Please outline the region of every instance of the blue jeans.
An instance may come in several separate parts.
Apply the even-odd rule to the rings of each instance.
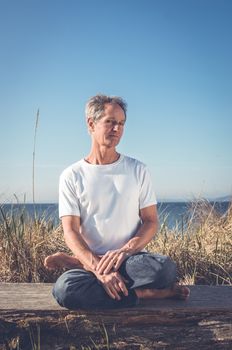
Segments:
[[[112,299],[106,292],[101,283],[94,274],[83,269],[72,269],[67,271],[60,276],[54,286],[53,291],[53,295],[60,305],[69,309],[92,309],[96,308],[103,309],[117,308],[134,306],[138,303],[138,299],[134,290],[136,288],[147,288],[162,289],[171,287],[176,282],[176,265],[169,257],[155,254],[140,252],[129,257],[123,262],[119,270],[120,274],[129,282],[126,283],[129,295],[127,297],[122,293],[120,294],[121,300]]]

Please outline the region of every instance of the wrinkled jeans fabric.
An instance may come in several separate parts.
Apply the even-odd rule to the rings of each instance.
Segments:
[[[61,306],[70,309],[104,309],[128,307],[134,306],[138,303],[138,299],[134,290],[136,288],[147,288],[162,289],[171,287],[176,281],[176,265],[169,257],[157,254],[153,254],[144,252],[140,252],[129,257],[123,262],[119,270],[120,274],[129,282],[125,282],[129,293],[127,297],[122,293],[120,294],[121,300],[112,299],[106,292],[101,283],[94,274],[83,269],[72,269],[65,272],[59,277],[53,288],[53,296]]]

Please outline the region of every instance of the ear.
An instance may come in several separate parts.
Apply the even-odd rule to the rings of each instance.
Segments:
[[[88,130],[90,133],[94,131],[95,124],[93,120],[93,118],[89,117],[87,119],[87,124]]]

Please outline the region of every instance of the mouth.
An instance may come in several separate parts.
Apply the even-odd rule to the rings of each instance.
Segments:
[[[111,138],[119,138],[119,135],[111,134],[108,136]]]

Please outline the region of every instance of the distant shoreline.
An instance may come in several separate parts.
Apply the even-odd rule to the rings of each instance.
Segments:
[[[193,203],[202,201],[206,201],[209,203],[231,203],[232,201],[232,196],[225,196],[227,197],[214,198],[216,199],[209,198],[211,199],[204,198],[184,200],[185,199],[157,199],[157,203],[159,204],[166,203]],[[30,202],[10,202],[6,201],[8,202],[0,202],[0,206],[9,205],[58,205],[58,201],[56,202],[51,201],[35,202],[36,203]]]
[[[193,207],[205,205],[206,203],[212,208],[220,215],[226,214],[231,203],[230,201],[224,201],[212,202],[200,200],[195,202],[158,202],[157,206],[159,218],[160,225],[165,224],[169,229],[173,228],[177,226],[185,227],[188,221],[192,215],[192,209]],[[3,216],[0,209],[0,222],[5,214],[17,216],[17,215],[26,214],[27,219],[32,219],[36,217],[38,219],[49,222],[56,226],[60,224],[58,203],[3,203],[5,204],[0,204],[0,208],[3,212]]]

